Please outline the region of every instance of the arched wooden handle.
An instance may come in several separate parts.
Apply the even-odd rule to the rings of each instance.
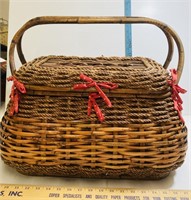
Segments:
[[[17,49],[19,57],[23,65],[24,63],[25,65],[26,61],[24,55],[22,51],[21,43],[22,41],[22,37],[25,31],[30,28],[37,25],[50,24],[139,24],[137,23],[146,24],[151,24],[155,25],[163,31],[167,38],[168,44],[168,54],[165,62],[163,66],[165,68],[167,68],[172,58],[173,52],[173,40],[174,40],[177,46],[178,50],[178,58],[177,73],[178,75],[177,84],[180,79],[182,73],[184,62],[184,49],[181,41],[179,37],[175,31],[170,27],[164,23],[154,19],[142,17],[79,17],[57,16],[44,16],[40,17],[37,17],[30,20],[21,27],[14,36],[11,43],[9,53],[9,58],[11,71],[12,75],[14,75],[16,71],[14,56],[15,47],[17,46]]]

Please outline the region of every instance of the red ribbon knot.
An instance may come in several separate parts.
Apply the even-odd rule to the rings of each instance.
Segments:
[[[184,94],[184,93],[188,92],[186,90],[182,88],[177,84],[176,85],[177,79],[177,71],[174,69],[170,69],[171,75],[171,80],[168,80],[169,85],[172,87],[172,98],[174,103],[174,107],[176,111],[177,110],[180,120],[184,123],[184,120],[181,114],[181,112],[183,109],[182,105],[183,103],[183,102],[179,94],[180,93]]]
[[[6,79],[9,81],[13,81],[13,85],[12,85],[10,97],[12,102],[12,104],[9,111],[9,116],[13,116],[15,114],[13,113],[18,113],[19,101],[20,97],[20,93],[26,93],[26,89],[24,85],[25,84],[23,84],[17,80],[14,76],[11,76]]]
[[[91,78],[83,74],[80,74],[80,79],[87,82],[87,83],[82,84],[78,84],[74,85],[73,89],[76,90],[86,89],[91,87],[95,87],[97,91],[97,93],[92,93],[89,95],[88,106],[88,116],[92,115],[91,114],[92,107],[94,107],[94,109],[99,120],[100,121],[102,122],[104,120],[104,116],[101,110],[96,102],[97,97],[98,98],[102,98],[107,105],[108,107],[112,107],[112,106],[111,102],[107,96],[102,90],[100,87],[102,87],[108,89],[115,89],[119,86],[117,84],[109,82],[104,82],[98,83]]]

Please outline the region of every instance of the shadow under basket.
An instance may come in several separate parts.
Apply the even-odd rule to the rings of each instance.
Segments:
[[[160,22],[148,18],[118,17],[111,17],[107,18],[97,17],[40,17],[27,22],[15,35],[11,44],[10,55],[14,54],[14,49],[17,44],[22,65],[17,71],[14,67],[14,55],[9,59],[13,77],[8,79],[14,81],[10,101],[1,122],[1,156],[4,162],[24,175],[48,176],[55,176],[97,178],[155,179],[160,179],[168,176],[170,172],[181,166],[185,158],[187,146],[187,130],[180,112],[175,108],[176,100],[175,91],[182,72],[183,60],[183,51],[182,43],[172,29]],[[157,25],[164,32],[167,37],[169,48],[167,59],[163,66],[149,58],[137,57],[89,57],[45,56],[26,62],[21,49],[21,39],[25,30],[35,25],[48,23],[134,23],[148,23]],[[166,69],[172,56],[172,42],[174,38],[180,52],[177,73],[171,75]]]

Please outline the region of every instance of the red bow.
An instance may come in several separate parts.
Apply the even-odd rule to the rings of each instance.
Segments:
[[[182,88],[178,85],[176,84],[177,78],[177,71],[174,69],[170,69],[172,79],[167,81],[172,88],[172,98],[174,103],[174,107],[176,111],[177,110],[179,117],[184,124],[184,120],[182,116],[181,117],[181,112],[183,109],[182,104],[183,102],[179,94],[180,93],[184,94],[184,93],[188,92],[186,90]]]
[[[18,109],[20,96],[20,93],[26,93],[26,90],[24,84],[20,83],[14,76],[11,76],[6,79],[9,81],[13,81],[13,85],[12,85],[10,97],[12,102],[12,104],[10,108],[9,115],[12,116],[13,116],[14,113],[18,113]]]
[[[84,80],[85,81],[89,83],[83,84],[77,84],[73,86],[74,90],[86,89],[91,87],[95,87],[98,93],[92,93],[89,95],[88,108],[88,116],[90,116],[92,108],[93,105],[95,111],[98,118],[101,122],[104,120],[104,116],[96,102],[95,99],[100,98],[102,98],[107,105],[109,107],[113,106],[112,105],[109,99],[106,95],[102,90],[100,87],[103,87],[107,89],[115,89],[119,86],[118,85],[110,82],[106,82],[98,83],[96,82],[91,78],[83,74],[80,74],[80,79]]]

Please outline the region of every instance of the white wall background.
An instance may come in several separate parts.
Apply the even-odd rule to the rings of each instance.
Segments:
[[[51,54],[62,55],[97,56],[102,55],[109,56],[113,55],[120,56],[124,56],[125,52],[124,27],[123,25],[50,25],[35,27],[26,32],[23,41],[23,50],[27,60],[30,60],[38,56]],[[34,17],[43,15],[88,16],[124,16],[124,0],[40,0],[36,1],[30,0],[10,0],[9,31],[9,43],[15,33],[25,22]],[[180,85],[189,91],[187,94],[182,96],[184,101],[184,110],[183,114],[191,114],[190,110],[190,91],[191,91],[189,82],[190,78],[189,48],[190,42],[189,33],[189,25],[191,5],[190,0],[132,0],[132,15],[137,16],[144,16],[158,19],[170,25],[179,35],[184,45],[186,55],[185,68],[182,75]],[[164,62],[167,51],[167,45],[166,40],[161,31],[151,25],[146,26],[140,25],[133,25],[133,56],[144,56],[152,58],[161,63]],[[177,52],[176,52],[170,67],[175,68],[177,64]],[[17,67],[21,66],[17,58],[16,63]],[[10,90],[10,85],[7,86],[7,95]]]

